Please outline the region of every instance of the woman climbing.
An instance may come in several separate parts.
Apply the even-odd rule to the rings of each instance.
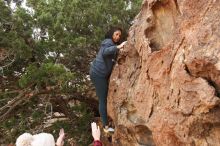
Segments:
[[[114,132],[113,128],[108,127],[107,110],[107,100],[108,88],[109,78],[111,74],[117,55],[118,51],[123,48],[126,42],[124,42],[120,44],[121,40],[122,30],[123,29],[115,27],[113,28],[112,28],[106,33],[105,38],[102,42],[101,45],[100,49],[96,57],[93,61],[90,68],[90,76],[91,80],[95,87],[96,91],[96,95],[98,96],[99,100],[99,111],[104,129],[105,132]]]

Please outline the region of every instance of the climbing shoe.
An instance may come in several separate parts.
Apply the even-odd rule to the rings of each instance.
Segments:
[[[105,131],[103,132],[108,133],[114,133],[114,129],[110,127],[106,127],[102,129]]]

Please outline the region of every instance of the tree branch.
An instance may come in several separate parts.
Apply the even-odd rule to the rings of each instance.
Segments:
[[[62,98],[62,97],[64,93],[58,90],[52,89],[39,91],[37,90],[32,91],[34,92],[30,92],[32,85],[29,86],[29,87],[23,90],[12,100],[7,103],[7,104],[0,108],[0,122],[4,121],[11,113],[15,108],[21,104],[27,103],[32,97],[41,95],[54,93],[56,97],[56,98],[53,99],[52,102],[60,106],[57,106],[66,116],[72,119],[73,119],[77,118],[71,112],[68,107],[65,106],[69,105],[67,103],[72,100],[78,100],[78,101],[86,103],[89,106],[95,111],[97,111],[98,104],[97,100],[83,96],[79,93],[75,92],[76,93],[65,93],[67,94],[69,98],[65,99]]]

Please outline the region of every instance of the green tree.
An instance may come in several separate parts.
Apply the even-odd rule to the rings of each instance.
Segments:
[[[0,139],[4,139],[7,142],[14,141],[19,134],[25,131],[35,132],[42,129],[42,123],[54,117],[53,113],[58,112],[63,114],[68,120],[59,124],[54,123],[52,126],[59,128],[60,125],[66,124],[69,133],[78,133],[88,141],[83,140],[76,135],[72,135],[78,144],[85,145],[92,140],[88,137],[89,121],[93,116],[91,112],[91,106],[94,101],[88,97],[85,97],[85,93],[89,91],[86,77],[88,73],[89,62],[93,59],[97,51],[106,31],[112,26],[119,26],[126,30],[130,27],[134,17],[138,12],[141,4],[141,0],[92,0],[88,1],[76,0],[27,0],[26,8],[21,0],[1,0],[0,3],[0,96],[0,122],[2,123],[0,127]],[[78,101],[72,107],[68,102],[72,100]],[[10,7],[13,2],[17,5],[14,9]],[[78,126],[78,128],[70,128],[70,125]],[[51,129],[43,126],[44,131]]]

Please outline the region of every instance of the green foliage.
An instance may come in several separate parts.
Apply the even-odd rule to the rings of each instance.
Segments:
[[[86,105],[82,103],[78,105],[77,105],[72,108],[73,112],[77,114],[78,116],[77,120],[74,126],[69,122],[71,121],[58,121],[55,123],[53,125],[51,129],[55,130],[57,132],[53,134],[57,136],[60,128],[64,128],[66,134],[67,133],[69,134],[66,136],[74,138],[75,142],[77,142],[77,145],[82,146],[88,145],[93,141],[92,138],[90,127],[91,119],[93,118],[93,114],[90,111],[89,107]]]
[[[81,52],[88,50],[86,49],[97,48],[99,44],[108,28],[113,25],[118,25],[122,27],[127,30],[132,20],[137,12],[140,4],[140,0],[130,2],[122,0],[113,1],[105,0],[99,1],[101,0],[80,1],[76,0],[54,1],[55,0],[47,1],[41,0],[37,1],[29,0],[28,5],[36,11],[32,18],[36,19],[35,24],[35,28],[40,28],[43,34],[48,33],[48,40],[41,39],[41,45],[47,44],[47,51],[58,51],[71,56],[76,55],[73,50],[81,50]],[[130,6],[130,9],[127,8]]]
[[[64,88],[68,88],[68,84],[72,78],[73,80],[74,78],[74,74],[69,71],[68,72],[62,64],[44,63],[46,64],[42,64],[39,68],[37,65],[33,64],[29,65],[26,72],[25,73],[21,78],[19,81],[19,85],[23,88],[31,84],[36,84],[36,86],[40,88],[50,86],[56,86],[62,89]]]
[[[0,128],[1,130],[0,137],[3,137],[6,141],[10,142],[14,142],[19,135],[25,132],[28,132],[28,130],[31,134],[31,130],[36,127],[34,126],[41,125],[43,122],[43,117],[45,117],[44,111],[44,107],[37,107],[37,103],[35,99],[32,99],[32,100],[28,102],[17,108],[17,109],[13,116],[7,119],[5,122],[1,123]],[[39,128],[38,130],[40,130]]]
[[[5,5],[4,1],[0,1],[1,12],[0,15],[0,21],[2,25],[2,22],[6,22],[10,21],[11,17],[9,16],[11,16],[11,12],[9,8]]]
[[[31,56],[31,52],[32,48],[26,43],[28,39],[30,39],[33,32],[32,27],[32,18],[24,9],[20,8],[19,7],[15,13],[12,13],[9,7],[7,7],[3,1],[0,1],[0,47],[4,47],[3,48],[11,51],[16,57],[17,58],[30,58]]]
[[[27,0],[26,5],[32,10],[28,11],[19,4],[13,11],[9,6],[11,1],[6,2],[1,0],[0,3],[0,49],[4,49],[8,51],[10,55],[4,60],[0,62],[0,67],[9,64],[9,66],[3,68],[5,78],[0,78],[3,82],[0,83],[1,88],[0,93],[1,106],[6,104],[20,93],[15,92],[10,93],[10,91],[27,89],[31,92],[34,90],[45,90],[49,87],[56,91],[61,91],[62,95],[68,98],[68,93],[78,93],[75,95],[83,95],[86,91],[86,75],[88,74],[89,62],[94,58],[94,52],[98,50],[100,43],[103,39],[106,31],[112,26],[121,26],[126,32],[131,25],[133,19],[139,10],[142,0],[92,0],[88,1],[82,0]],[[48,94],[50,95],[37,96],[30,99],[30,101],[17,107],[11,117],[5,122],[0,124],[0,139],[3,137],[9,141],[13,141],[20,133],[34,129],[42,123],[45,116],[43,109],[37,104],[44,102],[39,99],[54,96],[58,96],[54,91]],[[71,136],[75,138],[79,145],[86,145],[91,142],[90,125],[88,122],[93,116],[86,106],[81,104],[80,106],[73,107],[72,111],[80,117],[77,120],[76,125],[72,126],[70,121],[62,123],[58,123],[57,126],[63,126],[66,131],[70,130]],[[20,75],[16,76],[13,74],[17,71]],[[56,55],[50,55],[51,53]]]
[[[0,101],[1,99],[0,103],[0,107],[4,106],[8,101],[9,99],[13,99],[13,97],[14,97],[18,94],[16,93],[12,93],[5,91],[7,92],[5,92],[1,94],[0,95]]]

